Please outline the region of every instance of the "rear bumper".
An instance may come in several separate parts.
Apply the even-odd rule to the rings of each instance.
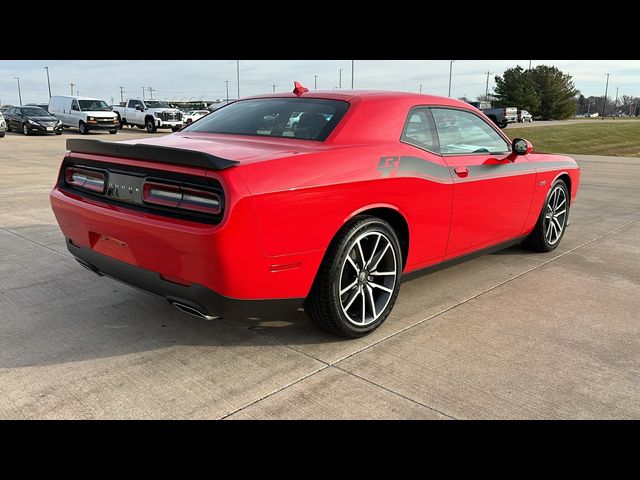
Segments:
[[[200,284],[184,285],[165,280],[159,273],[144,269],[115,259],[86,248],[75,245],[67,238],[67,248],[81,264],[99,275],[107,276],[131,286],[148,292],[164,298],[170,302],[184,304],[206,315],[211,316],[233,318],[262,317],[273,317],[289,314],[296,311],[303,303],[304,298],[244,300],[226,297]]]

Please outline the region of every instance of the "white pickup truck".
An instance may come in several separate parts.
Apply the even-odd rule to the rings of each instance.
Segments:
[[[153,133],[159,128],[171,128],[173,132],[179,130],[183,125],[183,115],[181,111],[172,107],[164,101],[154,100],[128,99],[124,106],[113,105],[113,110],[118,116],[120,127],[125,125],[136,126],[139,128],[145,128],[149,133]]]

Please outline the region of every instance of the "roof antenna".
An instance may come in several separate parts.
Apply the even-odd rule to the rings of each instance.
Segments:
[[[298,82],[294,80],[294,87],[295,87],[293,91],[294,94],[299,97],[304,93],[309,91],[309,89],[303,86]]]

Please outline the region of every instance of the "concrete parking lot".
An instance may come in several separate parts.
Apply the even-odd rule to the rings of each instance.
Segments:
[[[65,149],[64,141],[76,134],[65,132],[62,136],[28,137],[10,133],[0,142],[0,418],[425,418],[640,418],[640,158],[576,156],[583,170],[582,183],[569,228],[559,248],[548,254],[534,254],[515,247],[404,283],[394,312],[381,328],[366,338],[348,342],[320,332],[302,314],[276,320],[200,320],[173,310],[167,302],[81,268],[67,251],[47,199]],[[110,141],[149,136],[139,130],[123,130],[115,136],[96,133],[89,137]]]

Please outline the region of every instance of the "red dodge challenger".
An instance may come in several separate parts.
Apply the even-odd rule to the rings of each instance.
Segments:
[[[571,157],[532,153],[532,145],[524,139],[509,140],[486,116],[470,105],[450,98],[385,91],[309,91],[297,84],[295,92],[252,97],[233,102],[176,133],[159,138],[112,143],[70,138],[50,203],[72,254],[86,268],[166,298],[178,309],[201,317],[272,317],[304,307],[307,316],[322,329],[346,337],[363,336],[380,326],[394,306],[403,277],[469,256],[517,244],[542,252],[554,250],[562,239],[579,183],[580,169]]]

